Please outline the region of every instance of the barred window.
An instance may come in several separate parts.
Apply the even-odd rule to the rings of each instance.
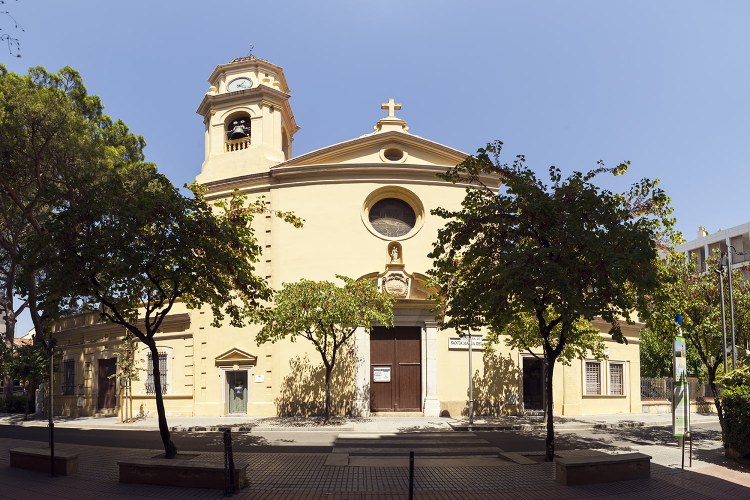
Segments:
[[[611,395],[624,395],[624,365],[621,363],[609,363],[609,391]]]
[[[160,377],[161,394],[167,394],[167,352],[158,352],[158,358]],[[156,392],[154,378],[152,352],[148,352],[147,369],[146,392],[148,394],[155,394]]]
[[[68,359],[63,362],[63,378],[62,395],[75,395],[75,359]]]
[[[585,363],[585,395],[597,395],[601,394],[601,363],[597,361],[593,362],[587,361]]]

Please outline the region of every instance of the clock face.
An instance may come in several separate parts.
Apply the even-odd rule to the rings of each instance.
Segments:
[[[250,79],[242,77],[243,78],[237,78],[229,82],[227,88],[229,92],[233,92],[241,90],[246,90],[252,88],[252,82]]]

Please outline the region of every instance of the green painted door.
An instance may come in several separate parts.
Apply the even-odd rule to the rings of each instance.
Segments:
[[[229,371],[227,374],[227,388],[228,414],[247,414],[248,390],[248,371]]]

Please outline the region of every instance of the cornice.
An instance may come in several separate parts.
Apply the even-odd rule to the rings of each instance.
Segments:
[[[285,92],[289,92],[288,85],[282,68],[266,60],[253,57],[254,58],[242,61],[223,64],[216,67],[208,78],[208,82],[213,86],[222,75],[236,73],[251,69],[257,69],[261,68],[270,69],[278,79],[281,87]]]
[[[423,165],[369,163],[367,164],[341,164],[286,167],[277,170],[274,166],[270,172],[258,173],[210,182],[203,185],[207,188],[206,200],[214,200],[228,196],[236,189],[243,193],[261,192],[290,187],[319,184],[335,184],[369,182],[452,186],[463,189],[470,188],[471,184],[458,182],[454,184],[438,178],[437,174],[447,171],[450,167]],[[491,187],[497,187],[501,184],[497,177],[483,175],[482,182]]]
[[[319,149],[288,160],[274,167],[296,166],[314,158],[315,163],[325,163],[326,158],[345,153],[351,152],[373,143],[401,142],[414,145],[433,152],[454,157],[455,165],[470,155],[436,142],[414,135],[401,132],[390,131],[388,132],[370,134]]]
[[[56,336],[71,334],[77,334],[81,333],[85,335],[96,333],[119,333],[123,331],[124,327],[120,325],[105,321],[103,321],[89,325],[83,325],[63,330],[52,332]],[[190,324],[190,313],[169,314],[162,322],[160,330],[172,327],[183,325],[187,328]],[[138,326],[143,325],[143,321],[139,319]]]

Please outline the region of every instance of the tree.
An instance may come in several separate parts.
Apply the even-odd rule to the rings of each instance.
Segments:
[[[317,281],[305,280],[285,285],[276,295],[274,300],[275,306],[263,313],[264,326],[256,336],[256,341],[259,345],[266,342],[275,342],[288,337],[294,342],[298,337],[310,341],[320,355],[325,368],[325,422],[330,421],[331,413],[330,382],[332,372],[336,364],[338,354],[354,334],[357,328],[370,328],[375,322],[390,327],[393,323],[392,298],[387,294],[379,291],[374,282],[367,280],[355,280],[342,276],[336,276],[344,282],[344,286],[340,287],[330,281]]]
[[[544,351],[547,434],[546,441],[546,460],[552,460],[554,455],[554,435],[552,382],[555,363],[568,346],[588,347],[578,324],[600,317],[612,325],[609,333],[617,342],[625,342],[620,326],[621,321],[632,322],[630,317],[640,297],[656,288],[656,241],[672,224],[668,199],[652,180],[643,179],[622,195],[594,186],[593,179],[604,174],[620,175],[626,172],[627,163],[609,169],[601,165],[587,173],[575,172],[565,179],[556,167],[549,168],[551,185],[545,184],[526,165],[522,155],[511,164],[502,164],[499,159],[502,143],[495,141],[441,176],[448,181],[468,183],[469,187],[459,210],[435,209],[432,213],[446,219],[430,255],[435,260],[431,276],[440,289],[440,298],[444,311],[443,326],[475,329],[485,326],[496,332],[504,332],[524,314],[535,319],[536,342]],[[503,185],[499,191],[486,183],[487,179],[502,180]],[[507,330],[513,341],[521,344],[516,328]]]
[[[673,377],[673,355],[672,346],[673,336],[671,331],[666,335],[654,331],[650,328],[646,327],[641,330],[639,337],[640,343],[640,373],[641,377],[657,378],[662,377]],[[704,380],[703,365],[693,345],[688,342],[687,347],[687,366],[688,372]]]
[[[699,272],[693,260],[670,250],[658,264],[659,287],[647,297],[647,306],[642,313],[647,326],[660,340],[659,351],[672,362],[672,342],[679,329],[674,317],[679,313],[683,316],[682,331],[687,343],[689,362],[691,351],[695,353],[705,369],[707,380],[714,394],[718,394],[716,383],[723,373],[725,354],[723,348],[723,332],[721,324],[721,296],[717,273],[712,270],[717,268],[715,255],[708,259],[710,272]],[[750,301],[750,282],[742,278],[740,270],[733,270],[733,278],[735,303],[746,304]],[[750,328],[750,311],[745,307],[736,307],[735,312],[736,331],[740,332],[736,343],[741,346]],[[722,408],[717,397],[715,403],[719,420],[723,423]],[[725,322],[729,331],[729,312],[727,307]]]
[[[57,215],[52,233],[56,238],[53,247],[59,249],[59,266],[48,274],[48,295],[64,297],[72,287],[75,291],[68,299],[70,307],[79,302],[90,308],[101,307],[102,316],[111,322],[122,326],[150,350],[154,381],[160,381],[159,356],[156,343],[156,334],[177,301],[181,301],[189,308],[209,307],[213,315],[213,325],[218,327],[227,316],[232,326],[240,327],[253,318],[261,302],[271,299],[271,291],[265,280],[254,274],[254,266],[262,252],[251,225],[254,214],[266,211],[262,198],[249,205],[243,197],[236,195],[230,199],[210,205],[197,185],[192,186],[193,197],[185,197],[150,164],[131,164],[110,176],[107,191],[112,197],[95,205],[82,202]],[[161,383],[155,383],[155,396],[160,432],[167,458],[174,458],[177,453],[167,425]],[[278,216],[298,226],[302,222],[290,213],[278,212]],[[61,281],[67,275],[68,283]]]
[[[24,418],[28,416],[30,403],[34,393],[33,388],[39,384],[45,377],[48,372],[49,362],[49,357],[41,345],[36,344],[27,344],[16,347],[13,351],[10,363],[10,372],[13,379],[17,379],[26,389],[26,409]]]
[[[40,67],[33,68],[24,76],[9,72],[0,65],[0,213],[0,278],[3,286],[2,307],[6,316],[6,342],[13,339],[16,316],[21,309],[13,310],[13,297],[21,297],[31,316],[37,341],[42,341],[49,333],[48,323],[61,309],[53,302],[58,299],[39,290],[40,280],[44,279],[46,265],[57,259],[50,242],[48,222],[52,216],[83,200],[96,204],[97,200],[110,195],[97,187],[100,179],[108,171],[134,161],[142,161],[143,139],[130,133],[121,121],[114,122],[104,114],[98,97],[88,95],[80,76],[75,70],[67,67],[54,74]]]
[[[115,378],[119,377],[123,384],[125,397],[123,403],[126,407],[121,408],[123,422],[133,422],[132,401],[132,382],[140,380],[140,373],[143,369],[141,366],[141,360],[136,357],[138,341],[132,333],[126,330],[124,337],[116,350],[117,354],[117,363],[118,373],[112,374],[108,378]]]

